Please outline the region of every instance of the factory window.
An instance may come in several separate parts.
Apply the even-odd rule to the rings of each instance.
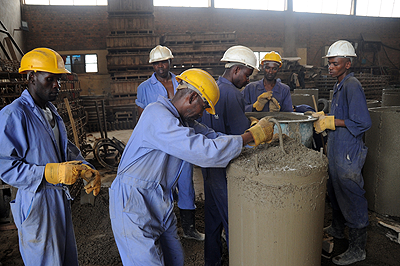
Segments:
[[[282,11],[286,10],[285,3],[286,5],[286,0],[246,0],[245,2],[241,0],[214,0],[214,4],[215,8],[221,8],[242,9],[267,10]]]
[[[79,6],[77,5],[96,6],[102,6],[107,5],[107,0],[24,0],[24,3],[30,5],[28,4],[35,5],[72,5]]]
[[[97,55],[95,54],[88,54],[84,55],[63,55],[64,58],[65,56],[65,67],[70,71],[76,73],[91,73],[98,72],[97,61]]]
[[[400,17],[400,0],[357,0],[356,13],[356,15],[361,16],[387,17]]]
[[[209,0],[153,0],[153,5],[156,6],[165,6],[184,7],[209,7]]]
[[[293,0],[293,11],[296,12],[321,13],[330,14],[352,15],[352,6],[353,0]],[[370,1],[376,1],[372,0]],[[358,0],[357,3],[358,5]]]
[[[263,51],[260,52],[254,51],[255,56],[256,54],[257,60],[257,65],[258,67],[261,60],[265,55],[267,52]]]

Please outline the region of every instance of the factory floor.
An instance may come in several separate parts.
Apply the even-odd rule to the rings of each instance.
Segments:
[[[102,189],[93,204],[80,204],[85,201],[75,200],[72,205],[72,212],[79,257],[79,265],[84,266],[116,266],[122,265],[112,233],[108,211],[108,188],[115,177],[115,172],[99,167],[102,177]],[[386,226],[382,226],[379,222],[400,224],[400,219],[395,217],[385,217],[370,211],[370,223],[368,227],[367,250],[367,259],[352,265],[359,266],[395,266],[400,265],[400,253],[399,234]],[[18,238],[17,231],[9,226],[0,226],[0,266],[23,265],[18,249]],[[204,232],[204,198],[203,183],[200,168],[194,167],[194,182],[196,193],[196,226],[199,231]],[[185,265],[195,266],[204,265],[203,243],[181,238],[181,242],[185,253]],[[128,142],[132,130],[108,131],[108,138],[114,137],[126,143]],[[346,250],[348,244],[347,240],[335,240],[333,256],[337,255]],[[325,210],[325,225],[330,224],[331,210],[327,202]],[[226,245],[224,245],[222,265],[229,265]],[[329,266],[334,265],[329,258],[321,257],[321,266]],[[101,136],[98,132],[87,136],[88,143]],[[180,227],[179,213],[175,207],[175,211]],[[182,237],[182,229],[178,227],[178,234]],[[88,161],[92,155],[87,155]],[[303,244],[308,244],[306,239]]]

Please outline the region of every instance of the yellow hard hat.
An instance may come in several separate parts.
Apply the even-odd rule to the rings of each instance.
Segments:
[[[61,56],[55,51],[51,49],[47,48],[37,48],[29,52],[24,55],[21,60],[21,66],[19,69],[19,73],[24,74],[28,71],[39,71],[51,73],[56,74],[70,73],[70,71],[65,68],[64,62]]]
[[[185,71],[180,74],[176,78],[178,82],[183,81],[187,82],[195,88],[197,93],[202,97],[202,99],[208,103],[210,107],[206,109],[207,112],[213,115],[215,114],[215,106],[218,101],[220,96],[220,92],[217,84],[212,76],[207,72],[201,69],[192,68]]]
[[[274,51],[270,51],[272,52],[268,52],[263,58],[260,63],[262,65],[267,61],[271,61],[279,63],[280,65],[279,67],[283,66],[282,65],[282,60],[280,55],[278,55],[280,54]]]

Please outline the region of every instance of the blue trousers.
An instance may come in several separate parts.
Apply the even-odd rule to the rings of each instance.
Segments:
[[[110,204],[110,216],[113,233],[120,255],[123,265],[170,266],[184,266],[184,254],[177,231],[177,220],[173,211],[164,221],[162,217],[157,217],[157,213],[163,209],[157,209],[157,206],[150,206],[150,211],[144,204],[140,197],[136,198],[135,195],[139,195],[144,192],[136,193],[137,189],[124,184],[120,185],[117,183],[113,188],[109,188]],[[149,192],[156,194],[154,190],[150,190]]]
[[[196,208],[195,203],[195,193],[193,181],[193,166],[192,164],[185,161],[183,163],[182,171],[177,183],[178,194],[178,198],[177,200],[179,209],[189,210],[193,210]]]
[[[355,143],[353,143],[341,140],[333,141],[328,136],[328,142],[329,178],[327,184],[327,188],[332,207],[334,211],[340,211],[345,219],[347,227],[358,229],[366,227],[368,224],[368,206],[367,201],[364,195],[366,191],[363,189],[364,183],[361,171],[365,161],[368,149],[361,140]]]
[[[222,229],[225,228],[227,245],[229,242],[228,219],[228,196],[227,191],[226,168],[202,168],[202,172],[204,180],[205,204],[205,246],[204,250],[205,254],[205,265],[221,265],[222,248],[221,237]]]

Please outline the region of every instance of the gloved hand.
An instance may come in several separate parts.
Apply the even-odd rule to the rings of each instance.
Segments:
[[[93,195],[96,196],[97,196],[100,190],[101,186],[101,177],[98,171],[91,168],[87,165],[84,165],[86,168],[87,169],[81,172],[81,176],[84,180],[88,182],[88,184],[84,186],[86,194],[90,194],[93,190]]]
[[[45,178],[49,183],[56,184],[61,183],[69,185],[73,185],[80,176],[82,171],[87,169],[83,164],[82,166],[82,161],[68,161],[70,162],[56,163],[50,163],[46,164],[45,169]]]
[[[281,107],[280,106],[280,105],[277,100],[273,97],[271,97],[271,100],[269,102],[269,111],[272,112],[279,112]]]
[[[311,111],[308,111],[304,112],[304,115],[312,115],[316,112]]]
[[[259,121],[257,118],[253,117],[249,117],[250,123],[250,127],[251,127],[258,123]]]
[[[274,124],[268,120],[272,117],[264,117],[255,125],[247,130],[245,132],[249,131],[253,137],[254,142],[256,147],[257,146],[262,143],[267,142],[271,142],[273,135],[274,128]]]
[[[318,134],[322,132],[326,129],[335,130],[335,120],[334,116],[326,116],[323,111],[318,112],[314,113],[313,112],[312,116],[318,118],[318,120],[314,122],[314,127],[316,131]]]
[[[271,99],[272,95],[272,91],[267,91],[269,92],[265,92],[258,96],[257,100],[253,105],[254,108],[258,111],[262,111],[262,110],[267,102]]]

